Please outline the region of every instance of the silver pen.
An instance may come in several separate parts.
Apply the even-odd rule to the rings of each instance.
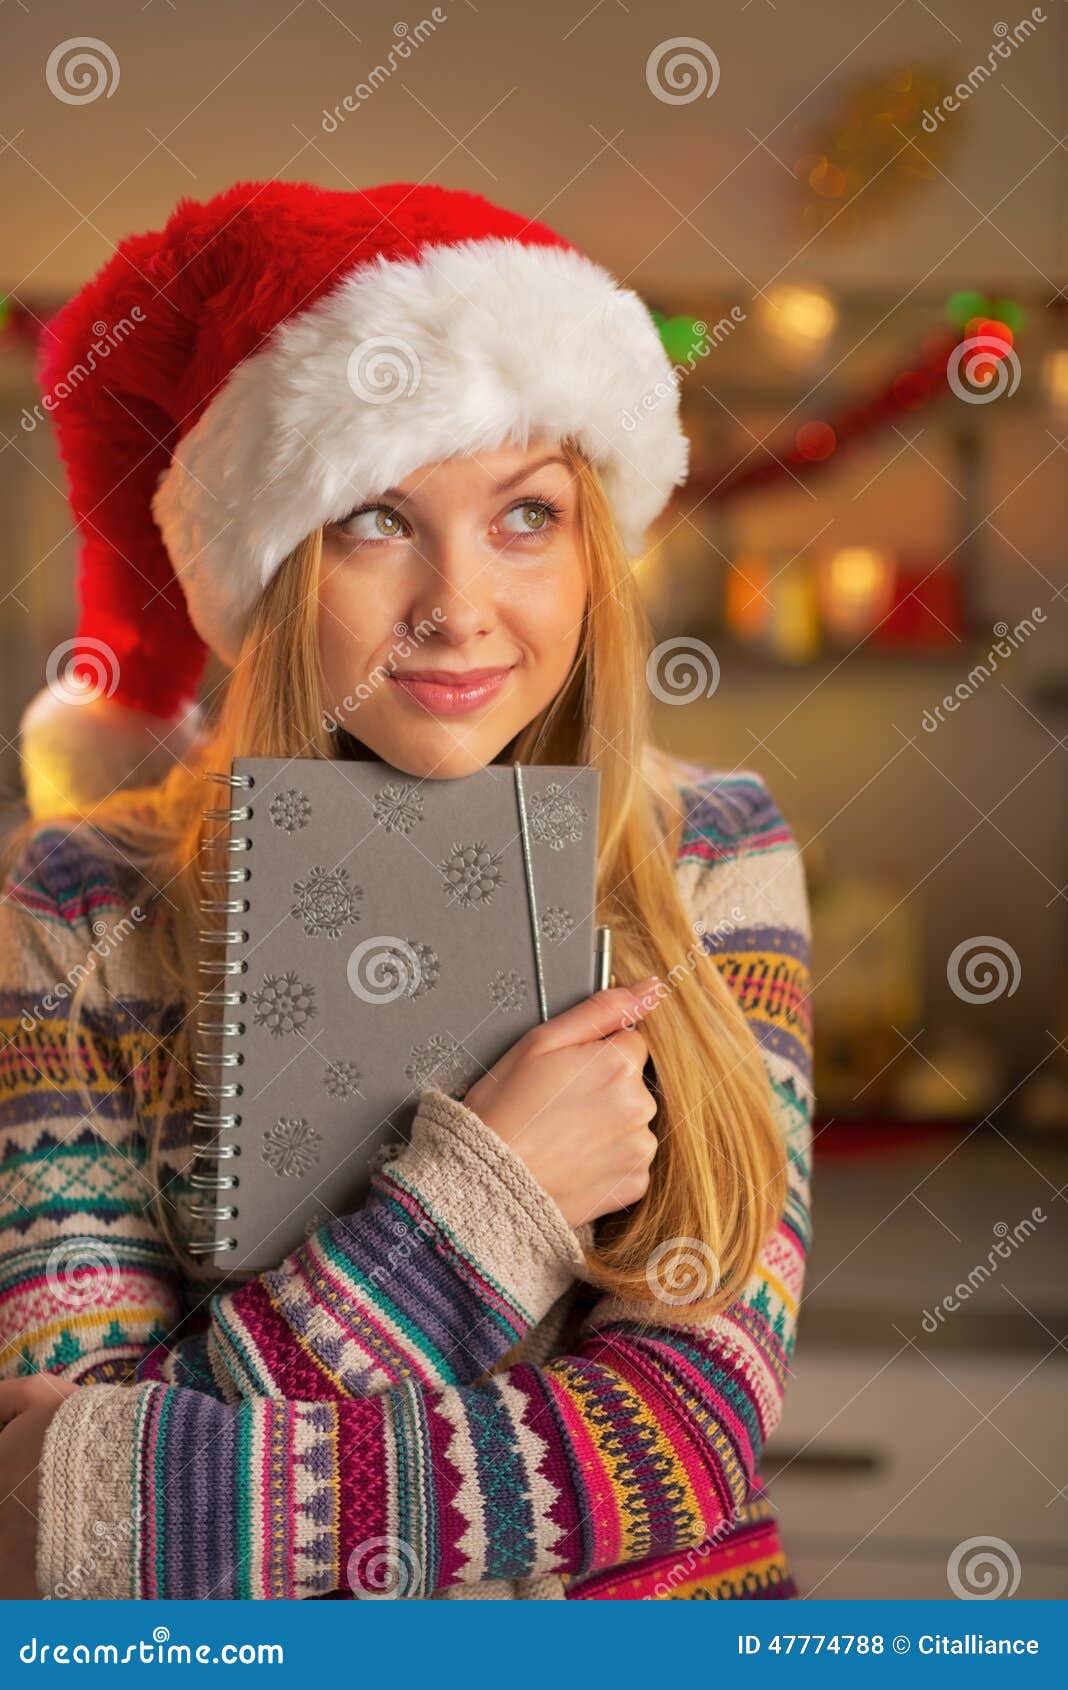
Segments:
[[[609,925],[599,925],[596,930],[595,961],[595,983],[594,990],[606,989],[611,983],[612,945],[612,931]]]

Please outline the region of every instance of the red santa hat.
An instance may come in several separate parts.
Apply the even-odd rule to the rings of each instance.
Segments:
[[[239,183],[205,203],[181,200],[162,230],[131,237],[53,320],[43,339],[38,376],[67,470],[80,545],[78,633],[52,660],[47,684],[22,717],[22,756],[28,799],[35,812],[91,802],[121,784],[156,780],[198,727],[194,700],[207,650],[233,664],[254,604],[298,541],[428,462],[539,437],[573,436],[599,469],[625,545],[632,556],[687,471],[688,443],[679,423],[677,386],[654,319],[638,296],[551,228],[499,207],[476,194],[431,184],[394,183],[349,193],[284,182]]]

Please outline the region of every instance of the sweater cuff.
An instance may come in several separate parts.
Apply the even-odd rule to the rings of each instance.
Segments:
[[[159,1387],[86,1384],[65,1397],[46,1428],[39,1471],[38,1532],[35,1576],[42,1598],[128,1599],[139,1595],[134,1579],[137,1527],[134,1511],[133,1469],[144,1391]]]
[[[573,1230],[554,1200],[541,1187],[520,1157],[465,1104],[434,1087],[422,1090],[407,1148],[381,1172],[384,1178],[406,1189],[423,1205],[469,1259],[536,1324],[584,1268],[584,1245],[590,1241],[589,1229]]]

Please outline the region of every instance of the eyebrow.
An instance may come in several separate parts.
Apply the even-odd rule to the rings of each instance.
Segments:
[[[559,454],[552,454],[530,465],[525,465],[513,474],[495,485],[492,491],[497,494],[504,491],[550,464],[559,463],[566,468],[570,467],[566,458]],[[397,503],[411,500],[414,495],[404,493],[397,487],[387,489],[378,496],[381,502],[392,501]]]

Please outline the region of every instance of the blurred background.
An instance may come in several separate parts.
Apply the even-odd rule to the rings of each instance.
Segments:
[[[1068,556],[1068,330],[1065,133],[1068,14],[1062,0],[1012,13],[985,0],[729,0],[725,6],[546,0],[534,8],[465,0],[403,19],[382,4],[99,0],[86,44],[83,7],[10,3],[0,15],[6,82],[0,150],[0,192],[9,212],[0,264],[0,780],[9,818],[18,815],[17,722],[54,649],[73,634],[75,544],[50,430],[34,382],[34,351],[51,315],[129,233],[158,226],[181,195],[204,199],[238,178],[310,180],[332,188],[425,179],[470,189],[548,222],[614,270],[655,312],[681,388],[693,475],[656,531],[640,572],[658,640],[651,676],[662,742],[695,763],[763,774],[804,847],[813,910],[816,1049],[815,1242],[786,1412],[765,1467],[803,1590],[814,1597],[947,1595],[1063,1597],[1067,1587],[1065,1197],[1068,1160]]]

